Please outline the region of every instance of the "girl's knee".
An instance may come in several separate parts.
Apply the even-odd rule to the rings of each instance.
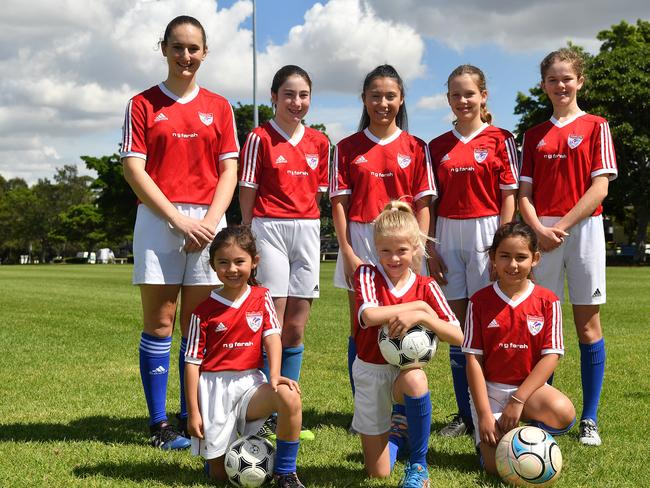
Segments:
[[[300,394],[295,389],[291,389],[286,385],[279,385],[277,393],[278,403],[277,407],[279,411],[283,411],[291,415],[296,413],[302,410],[302,406]]]
[[[413,368],[415,369],[403,370],[398,377],[396,383],[399,393],[407,395],[411,397],[418,397],[424,395],[428,390],[428,380],[425,372],[419,368]]]

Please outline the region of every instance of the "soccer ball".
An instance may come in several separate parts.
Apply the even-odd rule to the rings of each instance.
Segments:
[[[526,426],[513,429],[503,436],[497,446],[495,457],[497,471],[503,480],[517,486],[530,487],[535,486],[539,487],[552,485],[559,476],[562,466],[562,456],[559,446],[551,435],[542,429],[531,426]]]
[[[259,487],[271,479],[273,471],[275,450],[272,444],[265,439],[254,435],[250,435],[241,438],[232,443],[225,456],[224,464],[226,472],[231,483],[239,487],[252,488]]]
[[[438,341],[437,335],[429,329],[419,324],[412,328],[401,338],[391,338],[388,334],[388,326],[382,326],[378,335],[378,342],[380,350],[384,358],[388,363],[399,367],[405,369],[420,367],[429,361],[434,355],[437,349]]]

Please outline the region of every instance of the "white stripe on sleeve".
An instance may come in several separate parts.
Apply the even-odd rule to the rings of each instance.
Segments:
[[[466,317],[464,331],[464,337],[462,345],[462,349],[467,349],[471,348],[474,332],[473,309],[473,303],[470,301],[468,301],[468,305],[466,313]]]
[[[265,294],[265,307],[269,316],[270,321],[272,329],[276,329],[281,330],[281,327],[277,315],[270,292],[267,290]]]
[[[447,316],[445,320],[449,322],[458,322],[458,321],[448,303],[444,297],[442,291],[435,281],[431,281],[429,284],[429,288],[436,302],[440,308]]]
[[[515,181],[519,181],[519,171],[517,153],[515,141],[513,137],[510,137],[505,140],[509,166]]]
[[[197,315],[193,314],[191,315],[187,346],[186,351],[186,357],[197,358],[199,353],[200,331],[200,319]]]

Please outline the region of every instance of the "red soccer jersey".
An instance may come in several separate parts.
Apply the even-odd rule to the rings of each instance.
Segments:
[[[361,315],[364,310],[371,307],[394,305],[421,300],[429,304],[436,313],[440,319],[460,326],[457,319],[446,301],[440,288],[432,278],[419,275],[412,272],[407,283],[399,291],[395,288],[381,266],[365,264],[356,269],[354,282],[355,296],[355,308],[357,312],[355,318],[353,336],[355,341],[358,357],[364,361],[377,364],[387,364],[379,349],[378,342],[379,327],[365,327],[361,320]]]
[[[200,366],[200,371],[241,371],[263,367],[262,350],[262,338],[272,334],[281,334],[281,329],[270,294],[265,287],[249,287],[248,291],[236,301],[232,302],[220,296],[216,290],[211,293],[210,297],[200,304],[191,317],[185,361]]]
[[[370,224],[391,200],[401,199],[411,204],[419,199],[429,195],[435,196],[437,194],[427,146],[423,141],[399,129],[391,138],[383,140],[377,138],[366,128],[340,141],[335,150],[330,181],[330,198],[342,195],[350,195],[348,214],[350,221]]]
[[[437,215],[454,219],[465,219],[499,215],[501,207],[501,190],[518,189],[518,160],[514,137],[507,131],[484,123],[480,130],[465,138],[454,129],[432,140],[429,144],[429,150],[438,186]]]
[[[618,173],[614,148],[608,123],[601,117],[582,113],[574,118],[561,123],[553,118],[528,130],[525,134],[522,155],[521,180],[532,184],[532,199],[538,216],[550,216],[561,217],[568,213],[591,186],[592,178],[606,173],[610,180],[616,179]],[[595,217],[603,212],[600,204],[593,214]]]
[[[257,193],[252,215],[256,217],[319,219],[320,213],[316,197],[317,192],[327,192],[328,186],[329,142],[326,136],[317,130],[303,126],[300,134],[293,138],[289,136],[272,120],[251,131],[241,152],[240,185],[256,189]]]
[[[212,201],[219,177],[218,162],[225,159],[237,157],[239,150],[232,108],[226,99],[199,87],[191,94],[183,98],[177,97],[161,83],[137,95],[128,102],[125,116],[121,154],[122,158],[131,156],[146,159],[145,169],[170,202],[209,205]]]
[[[528,376],[541,357],[546,354],[564,354],[561,305],[559,300],[551,291],[530,282],[527,291],[515,301],[510,300],[500,289],[496,282],[475,293],[469,301],[462,348],[463,352],[483,356],[483,370],[487,381],[519,386]]]

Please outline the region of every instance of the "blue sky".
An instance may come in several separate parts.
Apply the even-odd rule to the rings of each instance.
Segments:
[[[479,66],[487,75],[489,96],[488,105],[496,125],[512,130],[517,120],[513,113],[517,91],[525,91],[538,82],[538,63],[544,55],[571,40],[595,53],[599,47],[595,34],[624,19],[632,23],[648,14],[646,0],[611,2],[607,0],[495,0],[487,3],[481,0],[430,1],[412,0],[257,0],[258,101],[268,103],[270,79],[282,64],[299,64],[309,71],[314,83],[314,96],[307,123],[324,123],[334,142],[355,131],[361,111],[360,92],[364,74],[385,61],[396,66],[405,80],[411,132],[427,141],[450,128],[450,112],[444,98],[446,77],[458,64],[469,63]],[[165,79],[167,67],[155,45],[168,21],[178,14],[195,15],[206,27],[210,52],[198,75],[199,84],[226,97],[233,102],[252,102],[252,2],[247,0],[73,0],[61,3],[48,0],[31,0],[27,10],[21,0],[5,0],[0,25],[0,71],[0,174],[6,178],[21,177],[32,183],[43,177],[51,177],[57,167],[76,163],[84,171],[79,155],[100,156],[117,152],[124,108],[129,97]]]

